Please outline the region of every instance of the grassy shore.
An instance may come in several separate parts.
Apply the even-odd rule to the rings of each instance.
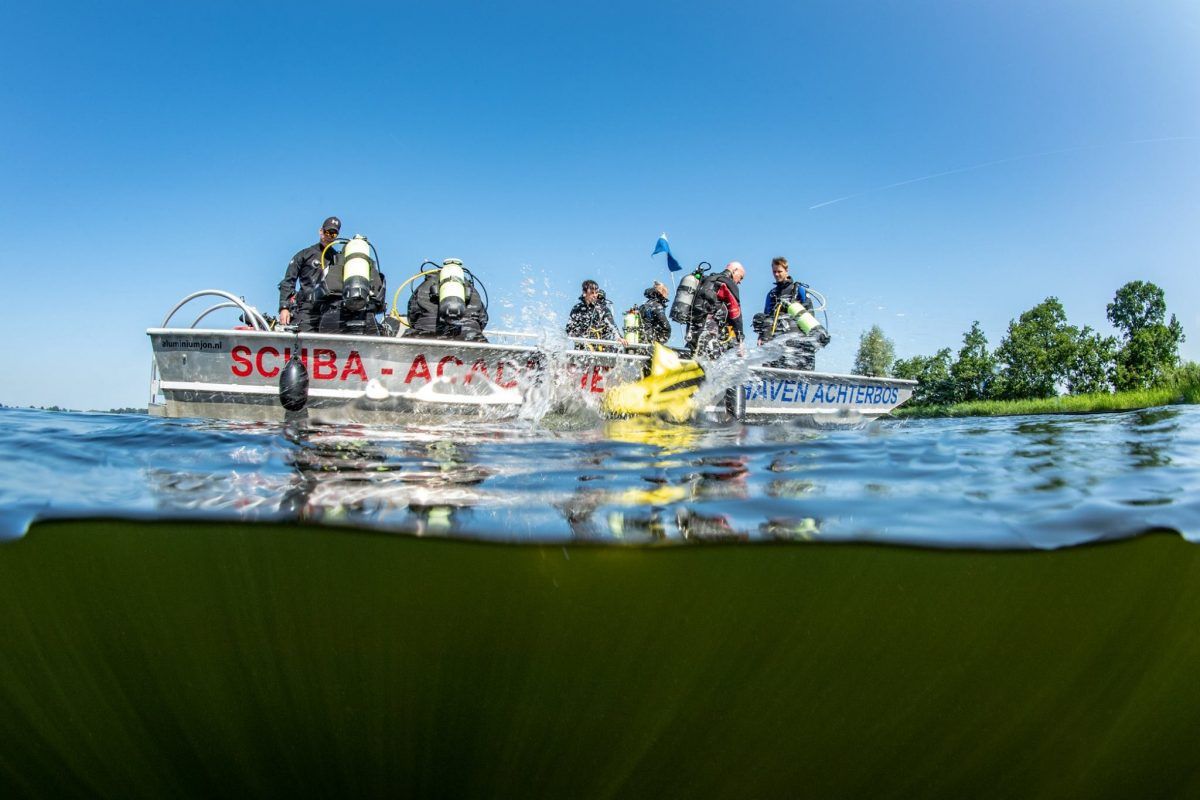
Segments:
[[[1200,404],[1200,383],[1193,382],[1138,391],[1061,396],[1042,399],[977,401],[941,406],[923,406],[901,407],[892,412],[893,416],[901,418],[917,418],[1089,413],[1123,411],[1177,404]]]

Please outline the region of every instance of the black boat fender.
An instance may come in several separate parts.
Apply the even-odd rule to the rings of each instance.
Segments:
[[[308,398],[309,374],[304,364],[300,359],[298,354],[294,353],[281,372],[279,384],[279,396],[281,404],[286,410],[295,412],[305,408]]]

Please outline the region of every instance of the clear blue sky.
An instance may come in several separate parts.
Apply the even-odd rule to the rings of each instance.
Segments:
[[[953,346],[977,318],[995,347],[1010,320],[1051,294],[1062,299],[1071,322],[1109,332],[1104,309],[1119,285],[1134,278],[1159,283],[1188,334],[1184,357],[1200,360],[1200,4],[1104,2],[706,3],[273,3],[243,2],[23,3],[7,9],[0,86],[0,216],[8,227],[8,304],[0,322],[7,353],[0,403],[92,409],[145,404],[151,353],[144,331],[192,289],[224,287],[271,311],[284,268],[329,213],[374,241],[393,289],[426,258],[462,257],[487,283],[498,320],[515,304],[563,319],[584,277],[597,277],[620,307],[629,306],[666,268],[648,255],[663,230],[682,262],[742,260],[749,270],[742,297],[756,307],[770,286],[769,258],[786,254],[797,276],[827,294],[834,342],[821,356],[820,368],[848,372],[861,332],[877,322],[904,357]],[[539,287],[532,301],[520,291],[523,279]]]

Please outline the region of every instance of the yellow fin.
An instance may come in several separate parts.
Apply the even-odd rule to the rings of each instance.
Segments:
[[[653,348],[651,359],[650,376],[656,376],[682,368],[685,363],[696,363],[694,362],[684,362],[676,351],[656,342]]]
[[[692,398],[705,374],[696,362],[683,360],[673,351],[656,343],[651,360],[651,375],[633,383],[615,386],[607,391],[604,398],[604,409],[610,414],[617,416],[626,416],[662,414],[675,421],[688,420],[696,410]]]

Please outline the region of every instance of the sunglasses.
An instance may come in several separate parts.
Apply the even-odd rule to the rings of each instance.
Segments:
[[[328,235],[335,236],[340,232],[336,229],[330,229],[326,228],[323,232]]]

